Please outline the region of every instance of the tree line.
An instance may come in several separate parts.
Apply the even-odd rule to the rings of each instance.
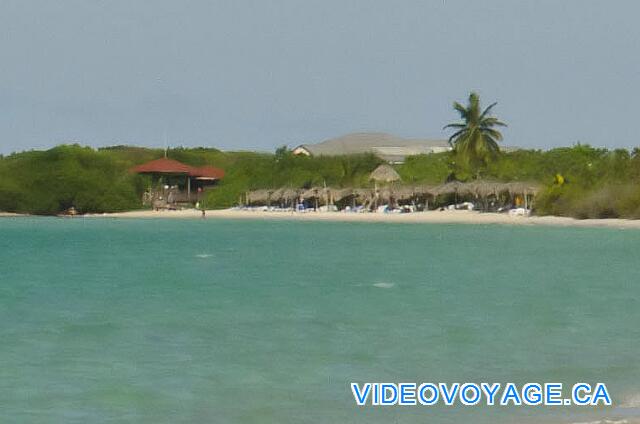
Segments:
[[[141,208],[142,194],[151,182],[148,177],[129,173],[131,166],[164,156],[164,150],[121,146],[97,149],[75,145],[62,145],[49,150],[17,153],[0,158],[0,210],[6,211],[50,215],[59,213],[72,206],[82,213],[114,212]],[[535,213],[591,218],[617,217],[640,218],[640,150],[609,150],[579,145],[548,150],[522,150],[511,152],[499,152],[482,167],[481,178],[499,181],[530,181],[542,183],[544,188],[535,201]],[[200,148],[179,148],[168,151],[169,157],[194,166],[211,165],[225,169],[226,176],[215,189],[207,193],[204,203],[207,208],[226,208],[237,204],[246,191],[264,188],[292,187],[307,188],[325,185],[335,187],[369,187],[368,175],[383,161],[372,155],[321,157],[294,156],[289,150],[279,149],[277,153],[229,152]],[[477,177],[477,170],[461,159],[457,151],[408,157],[404,164],[395,166],[404,184],[439,184],[452,179],[467,181]]]
[[[640,150],[602,149],[580,144],[548,150],[531,150],[501,151],[498,145],[503,136],[496,128],[507,125],[492,115],[495,103],[482,110],[477,93],[471,93],[467,106],[454,102],[454,109],[462,119],[445,127],[454,131],[450,139],[453,149],[449,152],[408,157],[404,163],[395,166],[404,184],[440,184],[450,180],[466,181],[477,179],[504,181],[528,181],[541,183],[544,187],[535,200],[535,213],[590,218],[615,217],[640,218]],[[150,177],[129,173],[130,167],[164,156],[165,150],[125,146],[118,146],[96,149],[75,145],[61,145],[45,151],[28,151],[0,157],[0,211],[49,215],[59,213],[73,206],[81,213],[112,212],[142,208],[142,195],[151,183]],[[273,153],[247,152],[225,152],[212,148],[174,148],[168,151],[168,157],[195,166],[211,165],[225,169],[225,177],[214,190],[208,191],[203,202],[206,208],[225,208],[237,205],[244,194],[250,190],[281,187],[308,188],[320,186],[343,187],[370,187],[369,174],[383,161],[372,154],[320,157],[295,156],[285,145]]]

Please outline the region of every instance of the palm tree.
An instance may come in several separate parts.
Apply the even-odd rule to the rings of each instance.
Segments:
[[[482,168],[499,152],[498,142],[503,139],[502,134],[493,127],[506,127],[507,125],[496,118],[490,115],[491,110],[497,103],[493,103],[481,112],[479,95],[471,91],[467,107],[455,101],[453,107],[460,115],[462,121],[446,125],[444,129],[452,128],[457,131],[449,138],[449,142],[462,160],[476,170],[477,176]]]

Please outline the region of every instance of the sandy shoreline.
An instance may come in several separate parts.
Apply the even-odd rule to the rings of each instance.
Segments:
[[[529,225],[591,227],[628,228],[640,229],[640,220],[610,219],[597,219],[577,220],[572,218],[552,216],[533,217],[511,216],[506,214],[488,213],[481,213],[469,211],[434,211],[404,214],[363,213],[313,212],[303,213],[252,211],[226,209],[228,210],[207,210],[205,219],[230,219],[318,221],[363,222],[409,223],[456,224],[484,224]],[[177,211],[134,211],[118,213],[86,215],[86,217],[126,218],[167,218],[202,219],[201,211],[192,209]]]
[[[626,229],[640,229],[640,220],[612,219],[591,219],[579,220],[567,217],[551,216],[537,216],[527,217],[493,213],[482,213],[470,211],[434,211],[403,214],[326,212],[309,212],[305,213],[254,211],[227,209],[225,210],[206,210],[206,219],[237,219],[260,220],[328,221],[349,222],[419,223],[432,224],[483,224],[528,225],[617,228]],[[99,214],[89,214],[78,217],[93,218],[160,219],[202,219],[201,211],[194,209],[175,211],[156,211],[146,210]],[[0,217],[12,217],[29,216],[14,213],[0,212]]]
[[[25,215],[19,214],[7,212],[1,212],[0,210],[0,217],[10,217],[27,216]]]

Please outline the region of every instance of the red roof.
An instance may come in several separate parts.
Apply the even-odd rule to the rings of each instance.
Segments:
[[[131,169],[132,172],[141,173],[182,174],[198,178],[215,179],[220,179],[224,177],[224,170],[210,166],[198,167],[192,167],[172,159],[162,158],[136,166]]]
[[[210,166],[203,166],[205,167],[192,168],[190,175],[195,177],[211,179],[222,179],[225,174],[224,170]]]
[[[132,171],[138,173],[160,173],[183,174],[189,174],[193,168],[188,165],[182,163],[168,158],[160,158],[132,168]]]

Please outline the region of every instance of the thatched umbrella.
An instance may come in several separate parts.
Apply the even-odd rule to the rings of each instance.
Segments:
[[[285,204],[285,205],[290,204],[292,205],[299,196],[299,190],[291,188],[282,188],[273,192],[271,196],[271,200],[276,200]]]
[[[529,196],[535,196],[540,189],[540,185],[536,183],[528,182],[511,182],[506,184],[509,192],[512,196],[522,195],[524,199],[524,203],[525,209],[529,209]]]
[[[369,203],[374,201],[375,196],[375,192],[373,189],[363,188],[355,188],[350,190],[350,195],[348,195],[352,197],[354,207],[356,206],[356,202],[366,206],[368,202]]]
[[[497,195],[501,192],[505,191],[503,183],[492,181],[480,180],[477,180],[467,183],[466,182],[462,191],[458,192],[463,193],[471,194],[478,198],[484,198],[488,197],[492,195]]]
[[[419,185],[413,187],[412,192],[413,190],[413,198],[420,199],[424,200],[424,210],[429,210],[429,198],[434,198],[437,194],[436,190],[436,186],[430,185]]]
[[[344,188],[342,189],[329,189],[329,190],[334,202],[351,203],[351,207],[355,207],[357,202],[363,204],[370,200],[373,196],[371,189],[355,188]]]
[[[524,195],[527,194],[535,195],[540,189],[540,185],[536,183],[530,182],[511,182],[506,184],[508,192],[513,195],[522,194]]]
[[[366,201],[371,199],[373,198],[375,194],[373,190],[371,189],[361,188],[357,188],[352,190],[353,195],[357,198],[363,200],[361,201]]]
[[[377,190],[377,199],[387,203],[390,203],[393,198],[394,198],[394,194],[393,190],[389,187],[384,187]]]
[[[275,189],[271,190],[270,196],[270,200],[278,202],[282,200],[281,194],[282,194],[283,189],[281,188],[279,189]]]
[[[301,191],[300,196],[303,200],[307,200],[318,196],[319,191],[322,188],[318,187],[314,187],[312,188],[307,189]]]
[[[388,183],[393,182],[400,181],[401,177],[394,168],[387,164],[381,164],[370,174],[369,179],[378,182]]]
[[[263,189],[251,191],[247,193],[247,201],[249,204],[254,203],[268,203],[270,200],[271,194],[274,190]]]
[[[343,199],[348,197],[352,195],[354,190],[350,188],[347,188],[339,189],[330,188],[328,189],[334,202],[340,201]]]
[[[430,185],[419,185],[413,187],[413,191],[415,196],[420,196],[424,197],[431,196],[435,196],[435,192],[436,186]]]
[[[351,200],[354,207],[356,202],[356,197],[353,188],[345,188],[341,189],[333,189],[332,194],[334,202],[338,202]]]
[[[474,196],[475,200],[484,202],[484,207],[487,208],[487,199],[491,196],[497,196],[502,192],[506,191],[503,183],[493,181],[481,180],[475,180],[467,183],[463,183],[461,187],[458,190],[458,194],[469,195]]]
[[[304,200],[315,199],[315,209],[317,209],[319,205],[319,200],[323,198],[325,205],[329,203],[329,192],[327,188],[323,187],[314,187],[301,192],[301,196]]]
[[[455,191],[456,194],[463,195],[467,195],[476,196],[476,183],[474,182],[463,182],[458,185],[456,190]]]
[[[332,206],[336,202],[349,195],[349,189],[341,189],[330,187],[324,187],[323,192],[324,197],[325,195],[326,203],[327,205],[331,204]]]
[[[452,181],[447,183],[446,183],[436,187],[432,190],[433,195],[436,196],[444,194],[451,194],[458,193],[459,189],[463,188],[463,183],[456,181]]]
[[[416,195],[414,188],[410,187],[399,187],[393,193],[396,200],[401,201],[409,200],[415,197]]]
[[[433,188],[432,193],[435,198],[440,195],[455,194],[455,199],[454,201],[457,205],[458,199],[458,192],[467,190],[463,182],[456,181],[452,181]]]
[[[505,184],[500,182],[486,182],[483,186],[479,188],[479,193],[481,196],[488,197],[492,195],[496,196],[496,197],[508,190]]]
[[[393,183],[401,180],[400,175],[396,172],[394,168],[387,164],[381,164],[369,175],[369,180],[375,182],[373,202],[374,208],[378,206],[378,200],[382,200],[384,202],[390,202],[392,198],[392,194],[390,189],[384,190],[379,190],[378,183],[388,184],[389,183]]]

